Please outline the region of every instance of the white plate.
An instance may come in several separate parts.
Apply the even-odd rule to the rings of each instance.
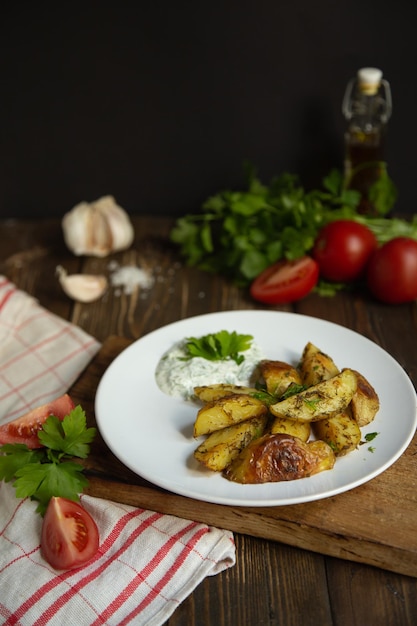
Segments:
[[[367,482],[384,471],[398,459],[412,439],[417,423],[417,397],[412,383],[399,364],[379,346],[357,333],[333,323],[302,315],[272,311],[248,311],[221,312],[185,319],[158,329],[138,340],[122,352],[107,369],[99,383],[95,403],[96,417],[99,429],[107,445],[125,465],[148,481],[177,494],[213,503],[247,506],[269,506],[295,504],[333,496]],[[368,432],[379,433],[372,442],[337,460],[334,468],[311,477],[292,481],[257,485],[244,485],[231,482],[216,473],[208,471],[195,461],[192,453],[198,445],[192,436],[196,407],[184,401],[167,396],[156,385],[154,373],[160,357],[177,342],[189,336],[200,336],[222,330],[251,334],[263,349],[267,358],[281,360],[296,364],[306,343],[310,341],[332,357],[340,368],[350,367],[359,371],[370,381],[379,395],[381,407],[374,421],[362,430],[363,436]]]

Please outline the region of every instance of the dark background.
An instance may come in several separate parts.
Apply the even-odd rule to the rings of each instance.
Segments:
[[[264,183],[283,171],[299,174],[305,187],[317,186],[331,167],[342,167],[344,122],[340,107],[347,82],[361,66],[380,66],[391,86],[394,109],[389,125],[387,156],[390,173],[399,190],[398,211],[416,213],[415,154],[417,141],[416,44],[415,8],[413,0],[384,3],[374,0],[353,0],[343,3],[326,0],[284,0],[160,1],[147,2],[4,2],[0,11],[0,217],[60,216],[81,200],[91,201],[110,193],[129,213],[181,214],[197,210],[206,197],[224,188],[244,188],[243,161],[250,160]]]

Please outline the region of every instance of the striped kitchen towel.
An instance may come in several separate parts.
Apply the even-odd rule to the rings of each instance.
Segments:
[[[44,404],[66,392],[99,349],[100,344],[80,328],[47,311],[33,298],[19,289],[5,277],[0,275],[0,420],[4,422],[18,417],[31,409]]]
[[[80,500],[96,521],[100,534],[100,547],[95,557],[84,567],[67,571],[55,571],[43,558],[40,551],[41,518],[36,512],[36,502],[16,498],[14,489],[10,483],[0,483],[0,623],[4,625],[40,626],[78,623],[82,626],[127,624],[157,626],[164,623],[178,606],[206,576],[214,575],[235,564],[235,549],[232,532],[198,523],[85,495]],[[79,328],[45,310],[31,297],[18,289],[4,277],[0,276],[0,423],[4,423],[66,392],[100,347],[99,343]]]

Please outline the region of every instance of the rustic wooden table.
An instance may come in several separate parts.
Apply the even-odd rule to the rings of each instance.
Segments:
[[[87,468],[91,478],[90,493],[104,496],[118,492],[119,500],[157,510],[204,518],[207,523],[220,524],[235,531],[237,562],[230,570],[205,580],[178,608],[168,622],[169,626],[247,625],[306,626],[399,626],[417,624],[417,443],[415,437],[405,454],[382,476],[350,492],[315,503],[257,511],[199,504],[155,488],[125,470],[100,441]],[[103,343],[103,350],[72,390],[94,420],[94,394],[97,382],[108,364],[128,343],[159,327],[186,317],[217,311],[260,308],[244,292],[217,276],[211,276],[182,265],[168,239],[171,219],[134,217],[136,239],[131,249],[104,259],[88,257],[76,258],[64,245],[59,221],[0,221],[0,271],[22,289],[35,296],[44,307],[84,329]],[[296,312],[331,321],[355,330],[379,344],[399,362],[416,386],[417,382],[417,303],[392,308],[372,301],[363,293],[342,293],[333,298],[322,298],[314,294],[294,305],[279,306],[276,310]],[[58,264],[70,272],[108,273],[110,260],[122,266],[137,265],[152,272],[156,282],[148,292],[136,288],[129,296],[112,289],[101,301],[86,305],[75,303],[65,296],[54,273]]]

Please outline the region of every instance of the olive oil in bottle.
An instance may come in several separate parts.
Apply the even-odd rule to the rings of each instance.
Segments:
[[[374,215],[385,214],[391,207],[386,204],[391,190],[391,200],[395,199],[395,194],[392,183],[388,177],[385,156],[385,144],[387,124],[392,112],[392,104],[390,86],[388,82],[382,78],[382,71],[376,68],[365,67],[359,70],[356,77],[348,83],[343,100],[342,110],[347,123],[347,127],[345,135],[345,163],[344,172],[345,186],[360,192],[361,198],[358,208],[359,213]],[[379,207],[375,201],[375,184],[380,183],[387,185],[384,191],[385,202]]]

